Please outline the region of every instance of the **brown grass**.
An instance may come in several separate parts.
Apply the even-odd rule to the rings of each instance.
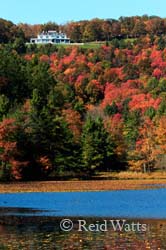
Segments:
[[[91,191],[114,190],[120,190],[139,189],[156,188],[155,184],[156,185],[163,185],[163,187],[166,187],[166,172],[164,172],[144,173],[133,172],[125,171],[126,172],[114,173],[101,173],[95,177],[99,180],[87,180],[81,181],[77,180],[63,181],[45,181],[23,182],[0,183],[0,193],[26,192],[50,192],[83,191]]]
[[[112,172],[108,173],[104,172],[99,174],[99,178],[109,178],[121,180],[133,179],[137,180],[138,179],[149,179],[147,180],[154,179],[166,179],[166,172],[157,172],[145,173],[129,171],[123,171],[118,173],[114,172],[114,173]]]
[[[26,192],[52,192],[73,191],[90,191],[115,190],[139,189],[154,188],[155,188],[154,184],[162,184],[166,185],[166,179],[164,180],[158,180],[150,179],[152,180],[145,179],[147,180],[112,180],[80,181],[48,181],[26,182],[15,183],[5,184],[0,184],[0,193]]]

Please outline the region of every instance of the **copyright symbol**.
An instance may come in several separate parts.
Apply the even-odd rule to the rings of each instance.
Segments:
[[[60,227],[62,231],[66,231],[67,232],[72,230],[73,228],[73,222],[69,219],[63,219],[60,223]]]

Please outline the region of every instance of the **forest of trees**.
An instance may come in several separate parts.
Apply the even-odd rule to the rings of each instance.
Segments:
[[[36,37],[39,32],[44,31],[53,30],[62,31],[66,33],[70,38],[72,42],[79,42],[102,41],[109,41],[115,38],[121,39],[126,38],[136,38],[142,36],[148,35],[148,34],[152,36],[157,35],[165,35],[166,27],[166,18],[161,18],[157,16],[149,16],[145,15],[143,16],[121,17],[117,20],[113,19],[101,19],[97,18],[90,20],[84,20],[76,22],[72,21],[62,25],[58,25],[57,23],[53,22],[49,22],[45,24],[38,24],[32,25],[23,23],[19,23],[17,26],[10,21],[5,20],[1,18],[0,21],[0,43],[4,43],[16,41],[17,42],[21,39],[27,42],[29,41],[31,37]]]
[[[26,46],[24,42],[34,33],[41,29],[41,25],[32,26],[24,24],[15,25],[8,21],[1,19],[0,24],[0,141],[0,172],[1,180],[30,180],[42,179],[67,173],[73,173],[90,176],[99,171],[116,171],[128,169],[136,171],[152,171],[158,169],[164,169],[166,150],[166,38],[164,33],[166,29],[166,20],[156,17],[129,17],[106,21],[97,19],[90,21],[75,22],[66,24],[62,28],[69,32],[71,37],[75,34],[77,38],[72,37],[72,41],[83,41],[86,33],[86,41],[97,40],[105,40],[110,42],[97,48],[85,48],[78,46],[66,46],[44,45],[40,47],[33,46]],[[48,25],[56,25],[48,22],[42,29],[48,29]],[[79,26],[80,38],[76,35]],[[102,36],[98,34],[101,30]]]

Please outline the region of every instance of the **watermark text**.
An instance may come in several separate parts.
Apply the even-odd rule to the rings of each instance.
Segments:
[[[71,231],[74,229],[73,228],[80,232],[107,232],[107,231],[112,229],[113,231],[128,232],[132,231],[135,232],[146,232],[148,228],[148,225],[143,223],[131,221],[127,221],[126,219],[120,219],[102,220],[100,221],[98,220],[92,223],[87,222],[85,219],[78,219],[78,220],[74,222],[70,219],[63,219],[60,223],[60,229],[63,231]]]

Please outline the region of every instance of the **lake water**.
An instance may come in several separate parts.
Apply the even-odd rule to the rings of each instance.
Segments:
[[[161,189],[145,190],[109,191],[95,192],[73,192],[51,193],[30,193],[8,194],[0,194],[0,249],[21,249],[26,250],[51,249],[66,250],[70,249],[81,250],[93,250],[97,249],[106,250],[132,250],[136,249],[143,250],[147,249],[158,250],[166,250],[166,189],[162,188]]]

